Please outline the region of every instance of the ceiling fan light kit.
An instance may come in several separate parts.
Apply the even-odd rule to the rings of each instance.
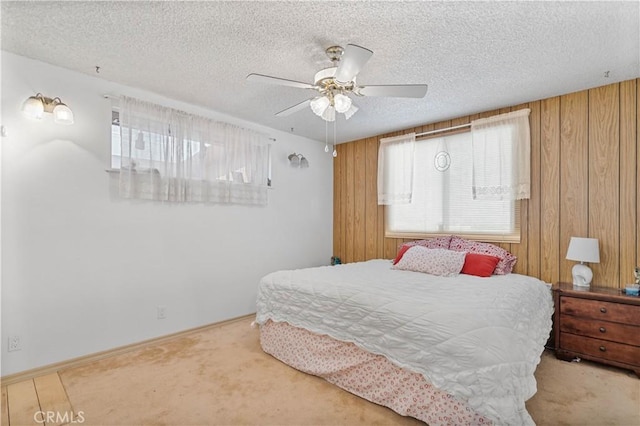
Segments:
[[[319,71],[315,74],[313,84],[259,74],[248,74],[247,80],[313,90],[319,92],[319,94],[277,113],[276,116],[286,116],[299,111],[309,106],[314,114],[329,122],[334,122],[334,135],[335,128],[336,112],[344,115],[346,120],[350,118],[360,109],[353,103],[350,95],[372,97],[396,97],[421,98],[425,96],[427,91],[427,84],[394,85],[360,86],[356,83],[356,76],[374,53],[370,50],[353,44],[348,44],[345,49],[340,46],[331,46],[325,50],[326,55],[334,65]],[[334,146],[336,141],[334,136]]]

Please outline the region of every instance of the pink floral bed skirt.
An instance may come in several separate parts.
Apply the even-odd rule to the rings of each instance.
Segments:
[[[430,384],[421,374],[412,372],[394,365],[383,356],[371,354],[351,343],[342,342],[325,335],[319,335],[283,322],[269,321],[260,327],[261,344],[264,351],[285,363],[301,371],[318,376],[354,394],[373,402],[390,408],[401,415],[414,417],[432,426],[439,425],[489,425],[493,422],[468,407],[466,403]]]

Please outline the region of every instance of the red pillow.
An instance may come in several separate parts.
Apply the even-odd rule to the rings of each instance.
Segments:
[[[517,260],[517,257],[506,250],[493,244],[475,241],[471,241],[454,235],[451,240],[449,250],[462,251],[469,253],[481,254],[495,256],[500,258],[494,272],[495,275],[505,275],[511,273],[514,266]]]
[[[412,245],[404,244],[406,245],[402,245],[396,257],[393,261],[393,265],[396,265],[400,260],[408,249],[412,247]]]
[[[490,277],[493,273],[500,259],[495,256],[472,253],[467,253],[461,273],[483,277]]]

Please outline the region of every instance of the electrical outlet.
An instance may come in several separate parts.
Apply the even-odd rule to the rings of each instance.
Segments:
[[[9,352],[13,351],[17,351],[21,350],[21,341],[20,336],[16,335],[12,335],[14,336],[9,336],[8,341],[8,350]]]
[[[166,319],[166,306],[162,305],[158,305],[157,310],[157,318],[160,319]]]

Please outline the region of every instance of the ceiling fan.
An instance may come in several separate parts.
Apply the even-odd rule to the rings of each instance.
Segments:
[[[356,83],[356,76],[374,53],[370,50],[353,44],[348,44],[344,49],[339,46],[330,46],[325,51],[333,66],[321,70],[315,74],[313,84],[254,73],[247,75],[247,81],[259,82],[312,90],[317,91],[318,95],[283,110],[274,115],[279,116],[288,116],[309,106],[315,114],[327,121],[335,121],[336,112],[344,114],[347,120],[359,109],[353,103],[350,95],[366,97],[394,97],[421,98],[425,96],[427,91],[427,84],[387,85],[375,85],[361,86]]]

